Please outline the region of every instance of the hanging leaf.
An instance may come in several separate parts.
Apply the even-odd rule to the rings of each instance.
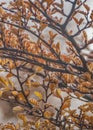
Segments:
[[[41,93],[37,91],[35,91],[34,94],[41,100],[43,97]]]
[[[84,20],[83,18],[80,18],[79,23],[80,26]]]
[[[10,78],[14,75],[12,73],[8,73],[6,77],[9,78]]]
[[[36,102],[38,101],[32,98],[31,99],[30,97],[29,102],[34,105],[38,105],[40,103]]]
[[[73,20],[77,23],[75,24],[79,24],[79,22],[77,18],[73,17]]]
[[[40,31],[42,31],[49,25],[42,23],[41,23],[40,26]]]
[[[40,83],[38,82],[31,82],[31,86],[34,87],[39,87],[40,85]]]
[[[51,31],[49,31],[50,38],[53,39],[58,35],[56,34],[55,34]]]
[[[60,90],[59,88],[55,90],[54,93],[55,96],[61,99],[62,98],[61,93],[62,92],[61,89]]]
[[[62,110],[68,108],[69,110],[71,102],[70,99],[68,100],[66,100],[62,106]]]
[[[42,72],[43,70],[43,68],[39,66],[37,66],[35,70],[37,72]]]
[[[86,4],[84,3],[83,5],[88,12],[90,11],[90,7]]]
[[[57,85],[55,83],[51,83],[49,86],[49,87],[53,93],[53,91],[54,91]]]
[[[19,118],[23,121],[23,125],[24,127],[27,123],[27,120],[26,115],[22,114],[18,114],[18,118]]]
[[[52,117],[54,114],[54,113],[49,111],[45,111],[44,113],[44,117],[48,118],[48,119]]]
[[[86,42],[88,41],[88,39],[86,31],[83,31],[83,35]]]
[[[20,112],[18,111],[23,111],[24,109],[24,108],[20,106],[15,106],[17,107],[13,107],[13,111]]]
[[[18,93],[17,98],[19,101],[26,102],[26,100],[23,94],[22,93]]]
[[[13,96],[17,96],[18,95],[18,91],[12,91],[11,94],[12,92]]]
[[[7,88],[9,84],[8,82],[4,77],[0,77],[0,82],[2,82]]]
[[[36,121],[35,125],[36,129],[39,129],[41,122],[40,124],[40,120]]]
[[[90,19],[93,20],[93,9],[90,15]]]
[[[60,51],[60,45],[59,41],[56,45],[56,52],[59,53]]]

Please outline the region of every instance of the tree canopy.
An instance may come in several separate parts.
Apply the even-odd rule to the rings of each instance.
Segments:
[[[58,0],[11,0],[8,5],[4,2],[0,2],[0,67],[1,65],[0,72],[5,74],[3,77],[0,73],[0,100],[8,102],[13,105],[12,109],[18,119],[18,123],[14,124],[13,123],[3,124],[0,125],[1,129],[3,130],[7,129],[12,130],[41,130],[43,127],[43,130],[71,130],[75,129],[80,130],[93,130],[93,51],[86,55],[82,53],[84,50],[88,49],[89,45],[93,45],[93,38],[89,39],[86,30],[93,27],[93,10],[90,10],[88,3],[87,5],[88,0]],[[73,99],[76,99],[77,105],[79,100],[83,103],[76,108],[71,109],[71,103]],[[58,100],[58,104],[55,104],[56,100]]]

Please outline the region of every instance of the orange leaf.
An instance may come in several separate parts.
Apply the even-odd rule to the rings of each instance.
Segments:
[[[89,13],[90,10],[90,7],[86,4],[83,4],[83,5]]]
[[[6,77],[9,78],[10,78],[14,75],[12,73],[8,73]]]

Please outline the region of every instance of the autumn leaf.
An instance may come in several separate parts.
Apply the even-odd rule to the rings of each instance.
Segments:
[[[9,78],[10,78],[14,75],[12,73],[8,73],[6,77]]]
[[[79,23],[80,26],[84,20],[83,18],[80,18]]]
[[[35,69],[36,72],[42,72],[43,70],[43,68],[39,66],[38,65]]]
[[[41,23],[40,26],[40,31],[43,31],[47,26],[47,24]]]
[[[84,3],[83,5],[88,12],[90,11],[90,7],[86,4]]]
[[[13,123],[9,123],[5,125],[4,128],[4,129],[11,130],[16,130],[15,125],[11,124]]]
[[[67,101],[66,100],[62,106],[62,108],[63,110],[67,108],[69,109],[70,107],[71,102],[72,101],[68,100]]]
[[[0,77],[0,82],[2,82],[7,88],[9,84],[8,82],[4,77]]]
[[[41,100],[43,97],[41,93],[37,91],[35,91],[34,94]]]
[[[40,83],[38,82],[31,82],[31,86],[34,87],[39,87],[40,85]]]
[[[62,98],[61,91],[62,93],[61,88],[60,90],[59,88],[55,90],[54,93],[55,96],[61,99]]]
[[[11,94],[12,92],[13,96],[17,96],[18,95],[18,91],[12,91]]]
[[[77,23],[75,24],[79,24],[79,22],[77,18],[73,17],[73,20]]]
[[[24,108],[20,106],[15,106],[17,107],[13,107],[13,111],[17,112],[21,112],[25,109]]]
[[[55,83],[51,83],[49,86],[49,87],[53,93],[54,89],[55,91],[56,85]]]
[[[35,126],[38,130],[39,128],[41,123],[39,119],[35,124]]]
[[[93,9],[90,15],[90,19],[93,20]]]
[[[60,45],[59,41],[56,45],[56,52],[59,53],[60,53]]]
[[[58,34],[55,34],[51,31],[49,31],[50,38],[54,39],[57,35]]]
[[[13,115],[11,109],[14,112],[13,117],[17,116],[18,122],[10,121],[13,123],[8,123],[4,124],[0,120],[0,129],[5,130],[30,130],[34,129],[39,130],[49,130],[64,129],[68,130],[81,129],[93,129],[93,115],[92,117],[93,109],[93,105],[92,100],[93,96],[93,58],[92,54],[91,47],[93,43],[93,39],[90,35],[88,31],[92,29],[93,25],[93,10],[90,10],[90,6],[86,0],[79,0],[75,1],[69,0],[60,0],[60,3],[56,0],[12,0],[8,4],[4,2],[0,2],[0,71],[0,101],[1,105],[0,108],[5,112],[4,117],[6,119],[10,119],[9,114]],[[83,52],[87,50],[88,54],[84,55]],[[73,6],[67,12],[69,5]],[[73,100],[75,98],[75,103],[73,106]],[[4,101],[4,107],[2,106]]]
[[[47,2],[48,6],[52,4],[54,1],[55,0],[45,0],[43,1]]]
[[[52,116],[55,114],[49,111],[45,111],[44,113],[44,117],[48,118],[48,119],[52,117]]]
[[[27,123],[27,119],[25,114],[20,114],[19,112],[18,117],[18,118],[22,120],[23,121],[23,125],[24,127]]]
[[[16,92],[14,92],[12,93],[16,95],[17,94],[17,98],[19,101],[26,102],[26,100],[23,94],[22,93],[18,93],[18,95]]]
[[[38,106],[39,103],[38,102],[36,99],[30,98],[29,101],[30,103],[36,106]]]

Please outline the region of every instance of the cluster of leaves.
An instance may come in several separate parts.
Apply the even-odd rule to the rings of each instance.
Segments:
[[[12,124],[0,125],[1,129],[5,129],[18,130],[22,129],[26,130],[42,130],[40,129],[49,130],[64,129],[68,130],[77,129],[93,129],[93,70],[93,61],[87,61],[84,57],[81,52],[85,49],[91,44],[93,44],[93,39],[88,39],[87,36],[86,29],[93,27],[93,13],[87,4],[87,0],[74,0],[73,2],[69,0],[61,0],[57,3],[56,0],[17,0],[12,0],[7,8],[6,3],[2,2],[0,5],[0,61],[1,69],[6,75],[0,77],[0,99],[8,102],[13,103],[13,111],[17,114],[18,122],[17,124]],[[71,102],[74,98],[83,101],[85,104],[78,107],[78,111],[71,108]],[[65,9],[68,4],[71,8],[69,13],[66,12]],[[76,29],[75,31],[71,28],[69,28],[69,24],[73,24]],[[66,52],[64,55],[62,48],[64,46],[66,46]],[[79,36],[82,40],[81,44],[77,40]],[[59,104],[54,105],[55,100],[59,100]],[[56,38],[60,37],[61,41],[56,42]],[[81,11],[83,7],[85,11]],[[77,18],[79,14],[80,18]]]

